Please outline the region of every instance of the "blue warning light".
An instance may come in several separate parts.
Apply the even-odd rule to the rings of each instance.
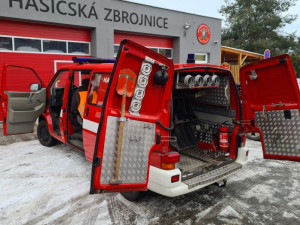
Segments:
[[[101,58],[87,57],[73,57],[72,60],[75,63],[83,64],[86,63],[92,64],[109,63],[115,63],[115,59],[105,59]]]

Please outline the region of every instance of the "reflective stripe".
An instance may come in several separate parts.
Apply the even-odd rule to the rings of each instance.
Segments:
[[[87,91],[80,91],[79,93],[78,91],[80,98],[80,102],[78,106],[78,110],[81,116],[82,117],[83,117],[84,109],[85,109],[85,105],[87,97]]]
[[[94,133],[97,133],[98,129],[99,123],[89,120],[85,119],[83,119],[83,129],[85,129],[90,131]]]
[[[81,116],[82,118],[83,116],[85,105],[86,103],[84,102],[80,107],[78,110]]]

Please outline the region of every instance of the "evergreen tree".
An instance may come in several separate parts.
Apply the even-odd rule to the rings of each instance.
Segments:
[[[222,45],[238,48],[259,53],[263,53],[265,49],[270,49],[272,56],[292,51],[296,45],[296,37],[295,33],[290,34],[286,34],[281,30],[285,25],[293,22],[298,16],[286,14],[290,7],[294,6],[297,0],[225,0],[225,5],[222,5],[220,12],[225,18],[225,27],[222,32]]]

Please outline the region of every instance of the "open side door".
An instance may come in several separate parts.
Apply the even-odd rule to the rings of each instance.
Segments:
[[[169,127],[169,112],[172,87],[173,73],[173,63],[165,57],[133,42],[125,39],[121,44],[117,59],[110,79],[102,108],[102,112],[97,137],[95,151],[93,161],[93,166],[91,184],[91,193],[130,191],[142,191],[147,189],[151,153],[159,148],[156,134],[159,132],[161,136],[168,136],[170,132],[166,129],[162,130],[162,126]]]
[[[2,75],[1,98],[1,104],[3,112],[3,131],[4,135],[9,135],[33,132],[34,125],[36,120],[40,114],[44,112],[46,105],[46,89],[43,83],[34,70],[30,68],[18,66],[8,65],[4,65],[3,75]]]
[[[300,161],[300,117],[299,113],[300,107],[300,96],[296,78],[291,61],[288,55],[282,55],[276,57],[256,62],[242,67],[240,71],[240,77],[242,93],[243,117],[245,128],[247,132],[258,132],[261,136],[264,158],[273,159],[282,159],[296,161]]]

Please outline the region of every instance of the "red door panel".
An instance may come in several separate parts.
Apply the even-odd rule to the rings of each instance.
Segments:
[[[290,59],[288,55],[282,55],[268,59],[256,62],[242,67],[240,71],[241,86],[242,92],[243,116],[246,132],[259,132],[262,138],[264,158],[275,159],[282,159],[300,161],[300,116],[299,112],[300,108],[300,96],[295,74]]]
[[[155,140],[155,136],[159,129],[156,124],[158,120],[165,126],[168,127],[169,117],[167,110],[170,106],[170,100],[172,88],[173,64],[169,59],[131,41],[124,40],[121,44],[119,52],[108,87],[109,92],[104,101],[97,138],[93,163],[93,167],[91,185],[91,193],[97,193],[109,191],[141,191],[147,189],[149,169],[149,157],[156,146]],[[134,94],[124,98],[120,95],[118,82],[120,76],[124,82],[124,77],[128,77],[128,84],[130,87],[131,81],[135,82]],[[163,73],[169,75],[169,79],[161,83],[153,79]],[[121,145],[119,170],[117,167],[117,161],[118,145]],[[124,102],[125,108],[125,116],[120,119],[122,102]],[[168,136],[167,131],[160,131],[162,136]],[[122,121],[124,124],[123,135],[120,131]],[[118,138],[122,135],[122,143]]]

